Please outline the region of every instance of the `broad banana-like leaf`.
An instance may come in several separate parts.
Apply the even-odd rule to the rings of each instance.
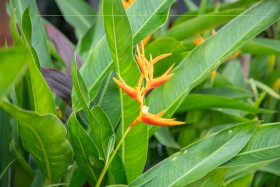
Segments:
[[[176,153],[158,164],[146,172],[129,185],[133,186],[185,186],[201,178],[218,166],[235,156],[246,144],[250,139],[256,127],[257,122],[253,122],[245,124],[240,124],[223,130],[218,132],[187,147]]]
[[[279,135],[280,129],[280,123],[276,123],[272,124],[267,124],[259,126],[255,133],[254,134],[251,139],[241,152],[237,155],[231,160],[224,164],[223,167],[225,166],[228,167],[241,166],[245,165],[254,164],[266,161],[271,161],[279,158],[280,156],[280,139]]]
[[[100,175],[105,164],[104,161],[100,160],[99,157],[99,152],[95,144],[94,144],[89,136],[79,123],[74,113],[72,113],[68,121],[68,124],[70,136],[72,143],[74,154],[74,159],[77,163],[80,169],[82,170],[86,177],[88,182],[93,186],[95,185],[98,179],[99,175]]]
[[[29,8],[28,8],[24,11],[22,19],[22,25],[24,45],[29,49],[29,52],[32,58],[28,61],[31,86],[34,103],[35,111],[41,114],[52,113],[52,114],[56,114],[54,99],[50,90],[39,69],[39,60],[36,53],[34,49],[30,44],[31,39],[34,32],[32,30],[32,25],[30,16],[29,12]]]
[[[117,73],[120,75],[127,84],[133,87],[137,85],[138,79],[141,76],[133,56],[132,50],[133,46],[133,39],[129,21],[121,1],[105,0],[103,4],[104,24],[108,43]],[[148,130],[146,125],[137,125],[135,129],[134,127],[127,136],[121,148],[122,150],[121,154],[126,170],[128,181],[131,181],[141,174],[144,169],[148,147]],[[130,124],[135,120],[139,113],[139,103],[131,98],[124,92],[120,90],[121,112],[121,123],[119,128],[120,136],[122,136]]]
[[[66,138],[66,129],[58,118],[52,114],[47,114],[41,115],[37,113],[24,110],[10,104],[9,102],[1,100],[0,105],[4,110],[15,117],[18,121],[18,132],[22,139],[24,146],[27,151],[31,153],[39,167],[42,172],[47,179],[49,183],[53,183],[57,182],[64,176],[67,171],[68,166],[72,160],[72,148],[70,144]]]
[[[175,75],[167,82],[152,92],[149,97],[149,106],[152,113],[156,113],[164,109],[168,109],[166,116],[169,116],[174,113],[181,103],[186,97],[192,88],[193,88],[206,78],[208,77],[211,71],[215,69],[233,53],[248,41],[276,21],[280,16],[280,2],[276,0],[265,0],[267,1],[262,1],[249,9],[226,25],[213,36],[197,47],[187,56],[173,72]],[[233,30],[235,34],[232,34]]]

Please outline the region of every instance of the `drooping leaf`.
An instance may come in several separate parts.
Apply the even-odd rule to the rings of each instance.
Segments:
[[[0,101],[0,106],[6,111],[12,115],[16,117],[19,122],[18,128],[18,132],[22,139],[24,146],[27,151],[31,153],[43,174],[48,179],[49,183],[53,183],[58,182],[61,178],[66,173],[68,165],[69,165],[72,159],[72,148],[70,144],[66,138],[66,129],[57,117],[52,114],[41,115],[37,113],[23,110],[17,107],[12,105],[6,101]]]
[[[99,153],[97,148],[89,136],[86,132],[82,127],[76,118],[74,112],[70,117],[68,121],[69,130],[70,136],[71,139],[74,152],[74,159],[77,163],[80,169],[82,170],[86,177],[89,183],[93,186],[96,184],[98,178],[101,173],[104,166],[105,165],[103,161],[99,159]]]
[[[128,85],[134,86],[137,84],[140,74],[137,66],[132,54],[133,39],[131,30],[127,16],[121,1],[105,0],[103,4],[104,24],[108,43],[117,73],[124,79]],[[128,181],[131,181],[141,174],[144,168],[148,145],[148,136],[147,126],[141,125],[131,130],[121,147],[122,151],[121,154],[126,170]],[[124,92],[120,91],[121,111],[122,111],[121,122],[119,129],[120,135],[122,136],[130,124],[135,120],[139,113],[139,103],[133,100],[127,95]]]
[[[234,157],[234,158],[223,165],[224,166],[230,167],[247,165],[277,159],[280,157],[280,140],[279,136],[280,128],[280,123],[277,123],[273,124],[267,124],[259,126],[254,134],[248,143],[241,152]]]
[[[76,35],[79,39],[82,37],[95,21],[95,12],[90,5],[85,2],[81,0],[56,0],[56,2],[59,8],[63,14],[63,16],[69,24],[73,26],[75,30]]]
[[[31,84],[31,88],[33,96],[35,111],[41,114],[52,113],[52,114],[56,114],[55,105],[54,100],[52,94],[39,69],[39,60],[36,53],[34,49],[30,44],[30,41],[34,32],[32,31],[32,27],[31,18],[29,12],[29,8],[28,8],[24,11],[22,20],[24,41],[25,46],[29,49],[29,52],[32,58],[28,61],[29,69],[30,80]]]
[[[19,79],[23,74],[27,68],[26,67],[26,62],[31,58],[26,48],[12,48],[8,49],[1,49],[0,52],[0,86],[0,98],[2,98],[11,88]]]
[[[182,103],[180,107],[178,108],[177,112],[181,113],[186,111],[193,110],[201,109],[216,108],[229,108],[247,111],[249,112],[260,113],[271,113],[272,111],[267,110],[255,107],[240,101],[220,96],[211,95],[203,94],[190,94]]]
[[[237,125],[226,129],[214,134],[183,149],[180,152],[176,153],[158,164],[146,172],[131,183],[131,186],[178,186],[185,186],[203,177],[209,172],[221,164],[225,162],[235,156],[246,144],[248,142],[254,131],[256,122],[252,122],[250,123]]]

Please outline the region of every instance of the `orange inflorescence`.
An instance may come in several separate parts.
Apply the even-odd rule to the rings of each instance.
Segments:
[[[138,86],[135,88],[128,86],[121,77],[119,74],[119,80],[112,78],[120,88],[129,96],[135,100],[139,102],[140,108],[140,113],[134,122],[129,126],[132,127],[139,122],[143,122],[148,124],[162,126],[171,126],[184,124],[184,122],[176,121],[175,119],[171,119],[161,118],[161,117],[165,112],[165,110],[155,115],[148,112],[148,107],[144,105],[144,101],[145,95],[148,91],[157,87],[161,85],[171,78],[175,74],[169,74],[173,67],[173,64],[162,76],[155,78],[153,76],[154,68],[154,64],[158,62],[158,61],[171,55],[171,53],[161,55],[153,59],[150,54],[150,60],[146,60],[144,53],[144,45],[145,44],[141,43],[141,52],[138,45],[136,49],[137,51],[136,60],[138,64],[141,74],[138,81]],[[143,88],[143,83],[145,80],[145,85]]]

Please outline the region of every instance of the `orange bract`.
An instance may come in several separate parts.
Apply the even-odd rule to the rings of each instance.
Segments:
[[[143,122],[148,124],[162,126],[171,126],[184,124],[184,122],[176,121],[172,119],[161,118],[165,111],[165,110],[155,115],[155,114],[148,113],[148,107],[144,105],[144,101],[145,95],[148,91],[157,87],[161,85],[171,78],[175,74],[168,74],[173,69],[174,64],[161,76],[157,78],[153,78],[154,66],[158,61],[171,55],[171,53],[161,55],[152,60],[151,54],[148,61],[145,56],[144,46],[141,41],[141,51],[137,45],[136,49],[137,53],[136,58],[137,63],[141,72],[138,82],[138,85],[135,89],[127,85],[119,74],[120,81],[114,78],[113,79],[118,86],[129,96],[133,99],[139,102],[141,108],[140,113],[136,119],[131,123],[130,127],[132,127],[139,122]],[[142,86],[145,79],[145,87]]]

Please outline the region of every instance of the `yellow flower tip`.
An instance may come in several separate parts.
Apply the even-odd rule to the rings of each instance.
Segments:
[[[163,54],[158,56],[154,59],[151,61],[152,66],[153,65],[157,62],[173,54],[171,53],[166,53],[168,54]]]
[[[121,78],[121,81],[120,81],[113,77],[114,82],[129,96],[134,99],[137,100],[139,99],[138,96],[137,90],[127,85],[126,84]]]
[[[148,87],[148,90],[155,88],[161,85],[171,78],[174,74],[171,74],[167,75],[163,75],[160,77],[150,80]]]
[[[172,119],[168,119],[159,117],[160,116],[149,113],[142,113],[141,117],[141,121],[148,124],[152,125],[161,126],[171,126],[185,124],[184,122],[176,121]]]
[[[198,46],[199,45],[204,42],[204,39],[200,36],[202,35],[198,35],[197,38],[196,37],[193,41],[194,44]]]
[[[159,117],[160,117],[165,114],[166,110],[163,110],[157,114],[155,115]]]

